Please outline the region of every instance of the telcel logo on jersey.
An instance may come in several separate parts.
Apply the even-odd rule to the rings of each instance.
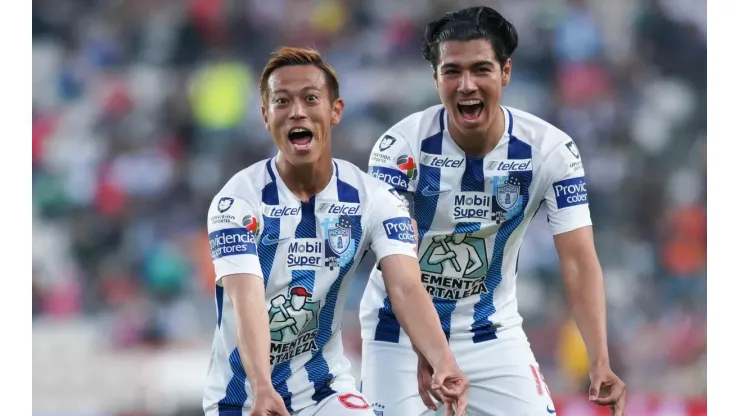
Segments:
[[[408,181],[406,176],[398,170],[382,167],[374,166],[370,168],[370,175],[375,178],[380,180],[392,186],[396,189],[407,190],[408,188]]]
[[[388,239],[399,241],[412,244],[416,243],[413,227],[409,218],[401,217],[396,217],[384,221],[383,224]]]
[[[268,217],[277,218],[284,217],[295,216],[299,215],[300,211],[300,207],[280,206],[265,206],[263,210],[263,215]]]
[[[243,228],[228,228],[210,233],[209,236],[210,247],[213,260],[232,255],[249,254],[256,254],[256,246],[253,233]]]
[[[288,247],[287,264],[289,269],[298,270],[314,270],[318,269],[322,266],[323,256],[323,240],[315,238],[297,238],[292,241]]]
[[[555,193],[556,201],[558,209],[561,209],[577,205],[588,204],[587,187],[584,177],[576,177],[557,182],[552,185]]]
[[[522,159],[520,160],[504,160],[492,161],[488,164],[486,169],[489,170],[501,172],[515,172],[532,171],[532,163],[531,159]]]
[[[473,220],[488,221],[491,217],[492,195],[482,192],[462,192],[454,194],[453,215],[453,220]]]
[[[422,153],[421,164],[431,167],[442,168],[442,167],[453,168],[458,168],[462,166],[465,160],[463,157],[447,156],[440,156],[424,153]]]
[[[319,214],[344,215],[360,215],[360,204],[353,203],[329,202],[327,203],[320,203],[318,209],[315,211]]]

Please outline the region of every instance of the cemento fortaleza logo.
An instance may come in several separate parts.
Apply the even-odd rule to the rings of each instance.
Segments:
[[[289,300],[283,295],[279,295],[271,299],[268,314],[271,340],[270,353],[270,364],[275,365],[291,359],[299,355],[313,351],[318,349],[315,339],[318,331],[318,320],[320,305],[318,301],[313,302],[310,300],[312,295],[307,289],[301,286],[295,286],[289,292]]]
[[[428,293],[434,297],[449,300],[458,300],[488,292],[485,282],[486,275],[488,268],[488,257],[484,240],[464,233],[449,235],[439,235],[423,239],[426,245],[420,260],[420,265],[422,273],[422,282]]]

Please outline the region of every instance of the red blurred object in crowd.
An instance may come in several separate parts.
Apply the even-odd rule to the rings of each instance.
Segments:
[[[45,155],[47,142],[51,138],[56,127],[57,119],[57,115],[45,115],[38,116],[33,122],[32,127],[32,165],[40,165],[44,164],[43,158]]]
[[[98,211],[104,215],[111,217],[122,212],[125,207],[126,200],[126,196],[123,190],[110,180],[109,165],[101,170],[101,174],[98,182],[95,199],[95,205]]]
[[[658,396],[628,395],[626,414],[633,416],[707,416],[707,404],[706,397],[691,398]],[[565,396],[555,397],[554,401],[558,416],[611,416],[610,408],[597,406],[589,402],[585,396]]]

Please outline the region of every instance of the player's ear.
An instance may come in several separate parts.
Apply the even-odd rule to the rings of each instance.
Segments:
[[[270,127],[267,121],[267,111],[263,104],[261,107],[261,112],[263,119],[264,124],[267,131],[270,132]]]
[[[511,78],[512,66],[512,61],[509,57],[505,63],[502,69],[502,85],[506,87],[509,83]]]
[[[437,73],[437,72],[433,65],[432,67],[432,75],[435,85],[435,87],[438,91],[439,89]]]
[[[332,106],[331,125],[339,124],[340,123],[344,108],[344,103],[341,98],[337,98],[333,103]]]

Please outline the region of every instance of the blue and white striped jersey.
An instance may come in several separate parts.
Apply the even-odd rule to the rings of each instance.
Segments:
[[[438,105],[409,116],[388,130],[377,142],[370,157],[368,173],[401,191],[413,193],[419,237],[418,256],[422,272],[421,279],[438,312],[444,332],[450,340],[471,340],[475,343],[506,335],[505,329],[521,325],[515,291],[519,252],[525,231],[541,205],[545,204],[552,233],[559,234],[591,224],[583,166],[576,145],[564,132],[528,113],[504,107],[505,132],[497,146],[483,158],[468,157],[449,136],[444,106]],[[381,272],[375,268],[363,296],[360,314],[363,339],[409,343],[395,317],[384,287]]]
[[[256,275],[264,280],[271,338],[270,355],[273,385],[283,398],[289,411],[297,411],[313,404],[334,393],[331,384],[355,387],[348,360],[344,357],[340,330],[342,314],[350,277],[369,248],[380,258],[398,253],[416,258],[413,232],[405,201],[389,186],[367,175],[354,165],[342,160],[334,160],[334,173],[328,186],[308,202],[303,202],[293,195],[278,175],[274,158],[253,165],[236,174],[215,197],[209,209],[208,222],[209,239],[216,276],[217,328],[215,332],[203,406],[207,412],[244,409],[250,407],[252,394],[236,343],[235,318],[231,301],[220,284],[222,276],[241,273]]]

